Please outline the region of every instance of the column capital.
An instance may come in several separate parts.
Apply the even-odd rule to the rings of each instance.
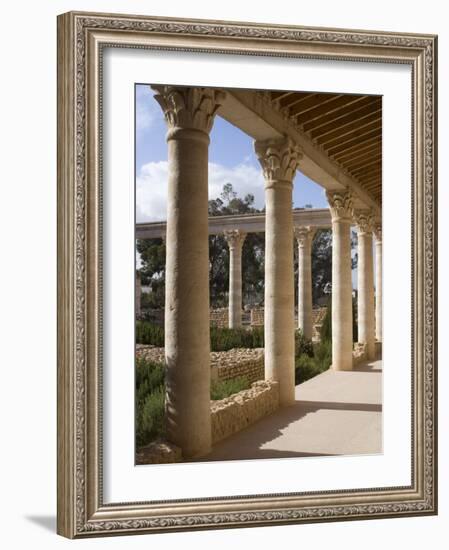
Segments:
[[[294,226],[294,234],[298,242],[299,247],[303,248],[307,245],[310,245],[316,232],[316,228],[309,226]]]
[[[382,225],[379,223],[375,223],[374,226],[373,230],[377,243],[381,243],[382,241]]]
[[[266,188],[272,187],[274,182],[283,182],[284,184],[291,185],[299,163],[302,156],[301,149],[289,138],[286,137],[278,139],[271,139],[260,141],[255,141],[254,146],[255,152],[262,167],[266,184]]]
[[[210,88],[194,87],[182,87],[159,85],[154,85],[150,87],[157,92],[154,97],[161,107],[168,127],[168,132],[167,139],[170,139],[175,131],[181,129],[198,130],[208,134],[212,128],[213,122],[217,111],[224,100],[226,95],[224,91]]]
[[[243,244],[246,237],[246,233],[242,232],[241,230],[235,229],[228,230],[224,230],[224,236],[227,243],[230,249],[241,248]]]
[[[351,222],[353,217],[353,198],[349,190],[328,190],[326,193],[326,197],[328,201],[332,219],[332,222]]]
[[[374,217],[371,210],[358,210],[354,212],[354,218],[358,235],[371,234],[373,233],[374,225]]]

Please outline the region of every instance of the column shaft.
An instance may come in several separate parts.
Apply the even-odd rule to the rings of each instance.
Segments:
[[[375,353],[375,337],[374,292],[373,255],[372,222],[370,215],[360,214],[357,218],[358,246],[358,342],[366,344],[366,353],[369,360],[374,359]]]
[[[314,231],[311,227],[295,227],[295,233],[298,243],[298,327],[307,339],[312,339],[313,328],[312,323],[312,287],[311,256],[312,243]]]
[[[166,249],[165,333],[166,385],[166,417],[167,439],[182,448],[184,458],[205,454],[211,449],[210,385],[209,277],[208,239],[208,156],[209,134],[217,104],[217,95],[221,92],[200,88],[175,88],[167,86],[154,86],[158,93],[155,97],[163,109],[167,123],[168,161],[169,167],[168,186]]]
[[[375,233],[376,239],[375,249],[376,253],[376,294],[375,309],[376,327],[375,332],[376,340],[380,342],[382,341],[382,233],[380,228],[377,228]]]
[[[351,240],[350,233],[352,214],[352,199],[349,193],[328,192],[327,196],[330,204],[332,219],[333,243],[332,248],[332,369],[337,370],[352,370],[353,333],[352,326],[352,290],[351,255]]]
[[[225,238],[228,242],[230,255],[229,262],[229,328],[236,328],[241,327],[242,323],[242,250],[245,234],[237,230],[225,231]]]
[[[275,141],[256,142],[256,151],[263,168],[265,180],[266,219],[265,248],[265,301],[264,305],[265,369],[265,378],[279,381],[280,397],[281,406],[293,403],[295,398],[294,341],[294,297],[292,183],[299,158],[299,150],[287,139]]]

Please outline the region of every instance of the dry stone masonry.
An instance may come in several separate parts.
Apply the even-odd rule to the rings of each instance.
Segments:
[[[244,390],[227,398],[216,401],[211,401],[212,441],[213,444],[245,428],[265,416],[272,414],[279,406],[279,383],[272,380],[264,380],[253,383],[250,389]]]
[[[210,309],[210,322],[211,326],[219,327],[220,328],[224,328],[228,327],[229,321],[229,312],[228,308],[219,308],[215,309]]]
[[[244,349],[239,348],[227,351],[210,353],[210,361],[212,373],[212,379],[224,380],[228,380],[239,377],[246,377],[250,383],[264,379],[264,348]],[[165,359],[164,348],[150,345],[136,345],[136,356],[144,358],[150,362],[164,363]]]

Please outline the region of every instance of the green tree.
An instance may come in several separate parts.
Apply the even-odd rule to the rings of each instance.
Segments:
[[[140,269],[142,285],[149,287],[149,293],[142,293],[142,308],[148,308],[161,309],[164,307],[165,295],[165,245],[160,237],[155,239],[137,239],[137,250],[140,254],[142,265]]]

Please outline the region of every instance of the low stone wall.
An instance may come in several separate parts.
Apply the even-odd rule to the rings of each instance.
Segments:
[[[253,383],[250,389],[241,391],[227,398],[220,400],[211,402],[212,443],[214,444],[245,428],[263,417],[273,413],[279,406],[279,383],[271,380],[266,381],[260,381]]]
[[[353,359],[353,366],[357,366],[366,360],[366,345],[367,344],[358,342],[354,344],[354,348],[352,353]]]
[[[250,314],[250,322],[251,326],[263,326],[264,324],[264,308],[252,308]]]
[[[210,309],[210,322],[211,326],[223,328],[227,328],[229,325],[229,312],[228,308],[220,308],[216,309]]]
[[[158,347],[151,345],[136,344],[136,357],[141,358],[141,357],[149,361],[154,362],[161,363],[165,363],[165,353],[163,347]]]
[[[250,383],[264,379],[264,348],[244,349],[238,348],[222,352],[211,352],[210,357],[212,379],[227,380],[239,377],[246,377]],[[144,345],[138,344],[136,347],[136,356],[145,358],[149,361],[161,363],[165,363],[164,348],[150,345]]]
[[[237,348],[224,352],[211,352],[211,358],[212,378],[220,380],[229,380],[238,377],[246,377],[250,383],[264,379],[264,348],[246,349]]]

